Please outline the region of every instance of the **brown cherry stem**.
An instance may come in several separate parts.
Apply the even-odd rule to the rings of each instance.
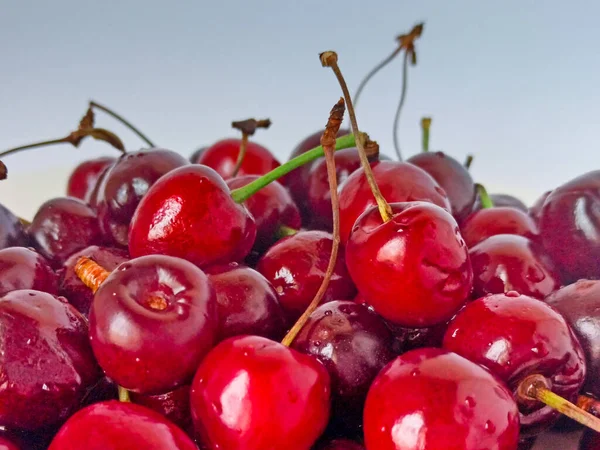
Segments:
[[[527,401],[537,400],[554,409],[562,414],[595,431],[600,433],[600,419],[596,417],[560,396],[551,391],[549,382],[543,375],[535,374],[527,377],[521,382],[517,390],[517,396],[518,400]]]
[[[474,157],[472,154],[468,154],[465,161],[464,165],[467,170],[469,170],[472,164]]]
[[[377,184],[370,166],[367,154],[364,147],[364,142],[360,139],[360,135],[354,110],[346,82],[340,70],[337,61],[339,56],[333,51],[327,51],[320,54],[321,64],[325,67],[330,67],[336,76],[341,88],[347,107],[356,144],[363,169],[367,180],[377,204],[381,216],[384,222],[391,220],[393,214],[390,206],[383,196]]]
[[[95,108],[100,110],[111,116],[120,122],[132,131],[137,135],[151,147],[155,147],[155,144],[144,134],[136,127],[123,117],[107,107],[98,103],[94,101],[90,101],[89,104],[90,108]]]
[[[345,110],[344,98],[340,99],[331,110],[329,119],[324,132],[321,138],[321,146],[323,147],[326,160],[328,178],[331,195],[333,218],[333,240],[331,253],[327,269],[322,282],[315,296],[305,311],[282,340],[282,344],[289,347],[308,320],[310,316],[319,305],[328,287],[335,268],[340,242],[339,215],[339,202],[337,188],[337,176],[335,168],[335,160],[334,156],[335,148],[336,136],[342,123]]]
[[[241,131],[242,135],[237,159],[231,177],[237,176],[245,157],[249,136],[253,136],[258,128],[262,128],[266,129],[270,127],[271,123],[270,119],[264,119],[260,120],[252,119],[248,119],[243,121],[238,121],[232,122],[232,127]]]
[[[577,400],[576,405],[580,408],[596,417],[600,417],[600,401],[592,397],[585,395],[579,395]]]
[[[6,165],[1,161],[0,162],[0,180],[3,180],[7,178],[7,175],[8,173]]]
[[[429,151],[430,129],[432,121],[432,117],[424,117],[421,119],[422,137],[422,150],[423,152],[427,152]]]

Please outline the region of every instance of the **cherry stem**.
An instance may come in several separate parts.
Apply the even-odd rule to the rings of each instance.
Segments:
[[[232,198],[237,203],[242,203],[264,187],[289,173],[295,169],[324,156],[323,146],[318,146],[290,160],[257,179],[246,185],[231,191]],[[356,146],[357,142],[354,134],[349,134],[341,137],[336,140],[335,151]],[[360,142],[368,141],[368,135],[360,132],[357,138]]]
[[[92,108],[96,108],[106,113],[122,123],[123,124],[137,135],[151,147],[155,147],[155,144],[144,134],[136,127],[123,117],[107,107],[100,104],[94,101],[90,101],[88,105]]]
[[[36,148],[46,146],[51,146],[53,145],[69,143],[68,138],[66,137],[64,138],[56,139],[38,142],[17,147],[10,149],[0,153],[0,158],[14,153],[17,153],[23,150]]]
[[[7,175],[8,173],[6,165],[1,161],[0,162],[0,180],[3,180],[7,178]]]
[[[328,51],[320,54],[320,59],[323,67],[330,67],[336,76],[341,88],[347,107],[356,144],[363,169],[367,180],[377,204],[381,216],[384,222],[391,220],[393,214],[390,206],[381,193],[373,174],[364,145],[360,138],[356,117],[346,82],[337,64],[338,56],[334,51]]]
[[[295,235],[299,230],[289,227],[285,225],[280,225],[276,233],[277,240],[278,239],[282,239],[282,238]]]
[[[231,177],[236,177],[240,169],[242,164],[245,157],[247,146],[249,135],[243,132],[241,140],[237,159]]]
[[[393,124],[393,139],[395,151],[399,160],[402,161],[402,157],[401,150],[399,142],[399,127],[401,112],[403,108],[405,102],[408,83],[408,72],[409,54],[407,51],[404,55],[403,64],[403,77],[401,95],[399,103],[396,110],[394,119]]]
[[[386,66],[401,52],[403,48],[399,46],[387,57],[373,68],[362,80],[355,94],[354,99],[354,107],[356,108],[361,94],[365,87],[372,77],[378,73],[382,69]]]
[[[483,185],[476,182],[475,186],[479,195],[480,199],[481,207],[484,209],[486,209],[494,207],[494,204],[487,191]]]
[[[79,279],[95,294],[101,285],[106,279],[109,276],[110,272],[106,270],[96,262],[88,257],[82,256],[78,260],[74,268],[74,270]]]
[[[465,161],[464,165],[467,170],[469,170],[472,164],[474,157],[472,154],[468,154]]]
[[[517,396],[521,399],[526,401],[537,400],[552,408],[583,425],[600,433],[600,419],[596,417],[560,396],[554,393],[550,388],[548,380],[544,376],[537,374],[526,377],[520,384],[517,391]]]
[[[120,402],[131,402],[129,392],[128,390],[119,385],[118,388],[118,398]]]
[[[324,149],[325,154],[329,185],[331,196],[333,219],[332,247],[327,269],[321,284],[315,296],[305,311],[282,340],[282,344],[289,347],[308,320],[310,316],[320,304],[328,287],[336,265],[340,242],[339,207],[339,201],[337,189],[337,177],[334,154],[335,150],[335,137],[342,123],[345,110],[345,103],[343,98],[341,98],[332,109],[324,132],[321,138],[321,144]]]
[[[242,137],[237,159],[231,177],[237,176],[246,154],[247,147],[249,136],[253,136],[257,128],[269,128],[272,122],[268,119],[258,120],[252,119],[248,119],[243,121],[232,122],[232,127],[242,131]]]
[[[429,117],[424,117],[421,119],[422,137],[422,151],[424,152],[428,152],[429,150],[430,131],[430,127],[433,120]]]
[[[584,395],[579,395],[577,401],[576,405],[580,408],[596,417],[600,417],[600,400],[595,399],[595,398]]]

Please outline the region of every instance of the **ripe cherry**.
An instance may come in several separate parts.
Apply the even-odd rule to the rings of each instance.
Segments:
[[[8,247],[17,246],[25,246],[29,244],[29,239],[25,231],[23,223],[9,210],[7,208],[0,204],[0,250]]]
[[[484,208],[477,211],[468,216],[461,226],[461,233],[469,249],[489,237],[500,234],[507,234],[523,236],[532,240],[539,240],[539,231],[537,226],[533,219],[526,213],[512,207],[495,207]]]
[[[20,450],[20,447],[14,442],[7,437],[0,435],[0,450]]]
[[[58,278],[46,259],[38,253],[29,248],[21,247],[10,247],[0,250],[0,297],[11,291],[22,289],[32,289],[45,292],[52,294],[58,294]]]
[[[524,212],[528,212],[527,206],[519,199],[511,195],[495,193],[491,193],[489,196],[494,206],[499,207],[509,207],[520,210]],[[482,204],[482,200],[478,192],[475,202],[473,206],[473,212],[478,211],[483,208]]]
[[[77,166],[73,171],[70,176],[67,183],[66,196],[75,197],[89,203],[93,191],[102,173],[117,160],[112,157],[100,157],[98,158],[84,161]]]

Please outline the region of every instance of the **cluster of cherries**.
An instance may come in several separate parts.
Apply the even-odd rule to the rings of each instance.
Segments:
[[[0,206],[0,450],[56,449],[389,450],[510,450],[531,448],[539,435],[552,427],[573,428],[559,417],[563,413],[587,426],[580,450],[600,449],[600,421],[595,417],[600,381],[600,171],[588,172],[546,193],[530,208],[508,195],[489,195],[472,178],[467,167],[443,152],[424,151],[403,162],[384,157],[364,133],[359,132],[335,53],[325,52],[320,61],[339,77],[345,100],[335,106],[326,129],[303,139],[284,165],[249,136],[270,122],[250,120],[237,123],[243,139],[225,139],[186,157],[149,143],[151,148],[90,160],[77,166],[68,181],[67,195],[44,202],[30,223]],[[116,135],[95,127],[89,113],[77,132],[61,142],[77,144],[89,135],[122,147]],[[408,61],[413,53],[417,29],[399,39]],[[352,131],[340,127],[344,103],[350,115]],[[426,144],[429,120],[422,125]]]

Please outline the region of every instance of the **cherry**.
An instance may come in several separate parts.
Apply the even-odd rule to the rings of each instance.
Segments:
[[[7,208],[0,204],[0,250],[8,247],[17,246],[24,246],[28,245],[29,241],[28,237],[25,231],[23,223],[10,211]]]
[[[200,434],[204,443],[210,448],[256,450],[273,449],[305,450],[311,447],[324,430],[329,417],[330,405],[330,380],[326,368],[312,357],[288,348],[283,345],[258,336],[241,336],[227,339],[212,349],[201,363],[192,383],[191,394],[191,410],[196,429]]]
[[[89,203],[93,191],[100,177],[104,171],[116,161],[116,158],[110,157],[100,157],[95,159],[87,160],[79,164],[72,172],[68,180],[66,192],[67,196],[79,198]]]
[[[436,205],[425,202],[390,203],[392,213],[391,220],[384,222],[377,207],[371,207],[356,222],[346,248],[346,262],[352,278],[365,301],[387,320],[405,327],[428,327],[442,323],[450,319],[466,301],[472,289],[473,275],[466,245],[460,235],[456,221],[448,212]]]
[[[208,268],[207,272],[211,283],[215,290],[217,303],[217,315],[219,319],[219,331],[218,335],[220,340],[233,336],[251,334],[276,339],[282,339],[286,328],[286,321],[276,293],[273,287],[262,274],[252,269],[244,266],[233,265]]]
[[[539,224],[540,219],[543,207],[545,201],[552,191],[547,191],[539,197],[533,205],[529,208],[528,213],[535,223]]]
[[[0,435],[0,450],[20,450],[20,448],[16,443],[12,441],[7,437]]]
[[[500,234],[485,239],[470,249],[469,253],[474,274],[473,294],[475,298],[488,294],[498,294],[514,290],[522,294],[542,299],[560,287],[560,277],[551,259],[540,245],[522,236],[507,234]]]
[[[539,231],[536,223],[527,213],[512,207],[495,207],[483,208],[469,215],[461,226],[461,233],[468,247],[471,248],[488,237],[500,234],[507,234],[523,236],[533,240],[539,240]]]
[[[582,278],[591,278],[596,279],[600,277],[600,170],[586,173],[572,180],[553,190],[544,203],[540,220],[540,227],[542,242],[562,273],[564,283],[570,283]]]
[[[87,202],[92,209],[97,210],[98,203],[102,200],[101,195],[101,188],[103,185],[105,179],[108,174],[117,161],[114,161],[113,163],[105,167],[99,174],[96,182],[93,187],[89,193],[88,197]]]
[[[49,450],[127,450],[135,448],[151,450],[197,450],[197,446],[182,430],[158,413],[143,406],[115,401],[106,401],[89,406],[74,414],[61,428],[52,441]]]
[[[581,345],[564,318],[547,304],[539,300],[512,291],[505,294],[498,294],[480,298],[468,304],[451,322],[444,338],[443,347],[487,368],[506,382],[515,394],[519,403],[522,437],[532,436],[551,426],[559,417],[559,412],[535,400],[525,400],[520,393],[527,380],[533,375],[545,380],[553,392],[571,401],[575,401],[584,381],[586,369],[584,354]]]
[[[346,439],[336,439],[326,442],[317,448],[317,450],[365,450],[364,446],[354,441]]]
[[[10,247],[0,250],[0,297],[11,291],[22,289],[32,289],[54,294],[58,294],[58,277],[44,257],[31,249],[23,247]]]
[[[488,195],[489,196],[494,206],[499,207],[509,207],[520,210],[524,212],[528,212],[528,208],[522,201],[515,197],[511,195],[505,194],[493,193]],[[473,213],[483,208],[480,196],[478,192],[475,202],[473,206]]]
[[[119,397],[119,390],[117,385],[112,380],[105,376],[103,376],[87,393],[83,399],[80,406],[83,407],[96,403],[109,400],[117,400]]]
[[[271,247],[258,262],[257,269],[273,286],[278,294],[279,300],[290,321],[296,320],[305,310],[317,292],[324,278],[333,244],[332,234],[324,231],[313,230],[309,231],[301,231],[292,236],[283,238]],[[352,299],[356,294],[356,289],[346,267],[343,248],[340,248],[333,275],[330,281],[322,302]]]
[[[201,156],[209,147],[203,146],[205,147],[201,147],[196,150],[191,154],[189,159],[190,163],[194,163],[194,164],[198,163],[199,159]]]
[[[510,392],[499,379],[480,366],[456,354],[441,349],[423,348],[410,351],[392,361],[379,373],[368,393],[364,413],[364,429],[366,450],[415,450],[470,449],[516,450],[519,437],[519,416],[517,406]]]
[[[45,257],[46,257],[54,268],[59,268],[74,253],[88,246],[101,244],[103,240],[95,211],[82,200],[71,197],[59,197],[47,201],[40,207],[28,228],[28,232],[33,242],[33,246]]]
[[[87,321],[65,299],[35,290],[17,290],[9,293],[0,299],[0,395],[0,426],[25,430],[32,430],[58,425],[76,411],[85,395],[100,377],[100,371],[93,356],[88,339]]]

